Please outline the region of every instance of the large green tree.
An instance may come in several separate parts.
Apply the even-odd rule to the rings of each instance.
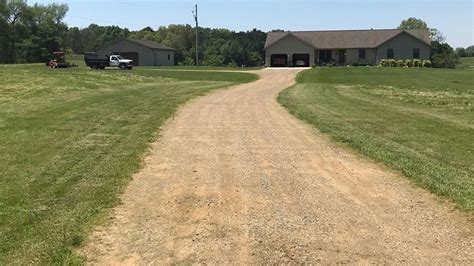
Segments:
[[[424,29],[429,30],[428,26],[426,22],[420,19],[412,17],[409,18],[404,20],[403,19],[399,27],[399,29],[411,30],[414,29]]]
[[[447,43],[445,37],[438,29],[430,28],[426,22],[417,18],[411,17],[404,20],[400,23],[399,29],[404,29],[408,30],[419,29],[428,30],[430,33],[431,44],[432,48],[431,58],[434,67],[443,68],[455,68],[459,61],[458,57],[455,52],[453,48]]]
[[[426,22],[421,19],[410,17],[410,18],[403,20],[400,24],[399,29],[411,30],[416,29],[421,29],[429,31],[431,40],[436,41],[441,43],[445,41],[445,36],[438,30],[434,28],[430,28]]]
[[[23,0],[9,0],[11,1],[0,0],[0,28],[2,32],[0,40],[0,46],[2,49],[0,53],[0,63],[31,62],[37,62],[47,60],[52,52],[61,48],[64,44],[65,36],[67,32],[67,26],[62,22],[68,9],[67,5],[61,4],[55,4],[41,5],[37,4],[30,6]]]

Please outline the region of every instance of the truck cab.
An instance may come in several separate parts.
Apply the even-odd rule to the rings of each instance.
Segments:
[[[121,55],[111,55],[109,58],[109,66],[112,67],[118,67],[121,69],[132,69],[133,67],[132,62],[133,64],[133,60],[123,58]]]

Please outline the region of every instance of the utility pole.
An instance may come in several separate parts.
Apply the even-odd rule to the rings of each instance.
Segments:
[[[196,26],[196,66],[199,67],[199,48],[198,50],[199,44],[199,39],[198,32],[199,34],[198,16],[198,5],[196,4],[195,6],[195,10],[192,11],[195,20]]]

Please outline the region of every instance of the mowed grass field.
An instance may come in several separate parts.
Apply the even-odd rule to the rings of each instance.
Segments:
[[[360,68],[318,68],[305,71],[298,76],[296,85],[282,92],[279,96],[280,103],[296,116],[319,128],[322,132],[360,152],[401,172],[419,185],[444,198],[451,200],[461,209],[472,213],[474,207],[474,69],[449,70],[439,69],[415,69],[359,67]]]
[[[474,57],[466,57],[464,58],[460,58],[460,62],[461,62],[460,68],[471,68],[471,70],[474,70]]]
[[[11,264],[62,264],[81,262],[72,250],[80,245],[95,224],[103,218],[109,209],[118,203],[118,197],[140,165],[150,143],[156,139],[159,128],[177,110],[178,106],[197,96],[203,95],[213,90],[255,80],[256,75],[241,73],[193,72],[163,71],[151,69],[138,69],[131,71],[108,70],[96,71],[85,68],[61,69],[53,70],[40,65],[0,65],[0,157],[0,265]]]

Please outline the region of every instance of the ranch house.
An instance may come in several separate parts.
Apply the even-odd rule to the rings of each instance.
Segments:
[[[344,65],[376,65],[383,59],[394,59],[399,60],[412,59],[429,60],[431,55],[431,46],[429,34],[428,30],[411,30],[388,29],[384,30],[348,30],[326,31],[305,31],[283,32],[272,32],[268,33],[265,47],[265,65],[269,67],[304,67],[327,64]]]

